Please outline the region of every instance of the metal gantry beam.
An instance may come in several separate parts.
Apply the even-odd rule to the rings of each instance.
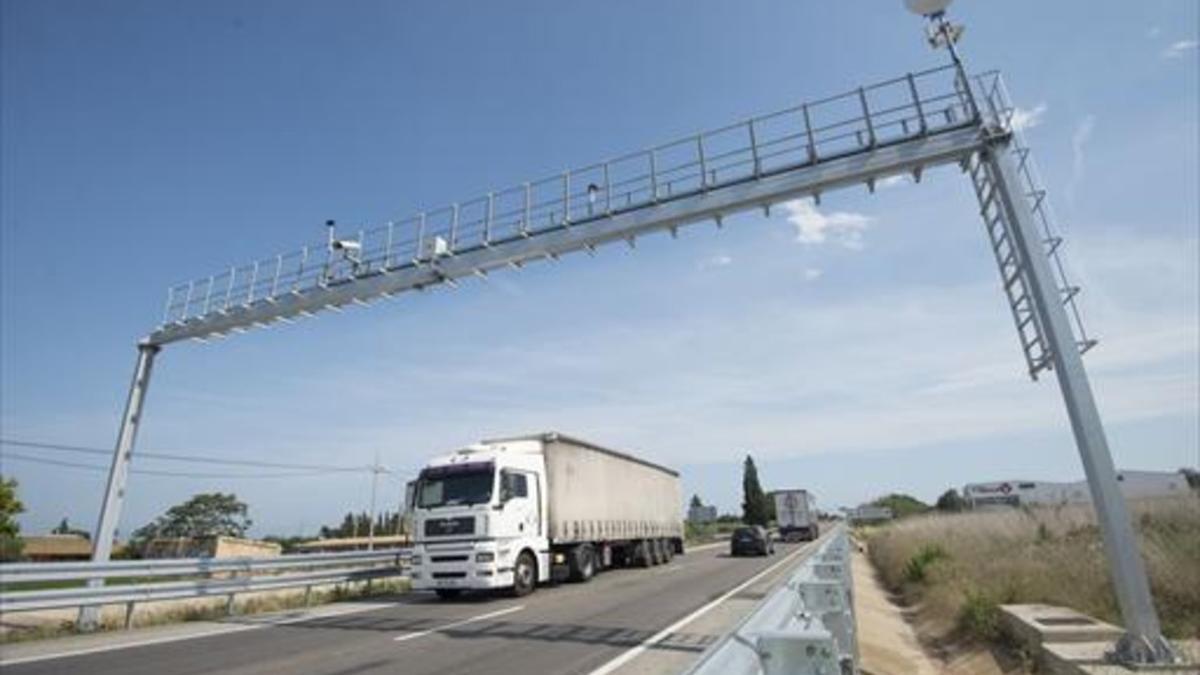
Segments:
[[[1061,240],[1052,232],[1043,206],[1044,192],[1031,176],[1027,148],[1016,143],[1012,122],[1013,109],[996,72],[968,78],[955,52],[953,65],[908,75],[536,181],[499,191],[338,240],[332,232],[325,247],[309,247],[170,288],[162,324],[143,340],[115,451],[92,560],[108,560],[154,354],[163,345],[187,339],[206,339],[441,284],[454,285],[455,280],[622,241],[632,244],[639,236],[711,220],[718,224],[728,215],[860,184],[872,188],[879,179],[908,172],[918,179],[927,168],[959,162],[972,177],[1032,377],[1048,368],[1055,370],[1092,492],[1127,633],[1118,647],[1119,657],[1129,662],[1172,662],[1174,657],[1161,632],[1124,499],[1120,493],[1102,425],[1080,354],[1095,343],[1085,334],[1057,251]]]

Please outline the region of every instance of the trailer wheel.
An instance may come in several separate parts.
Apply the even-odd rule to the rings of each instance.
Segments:
[[[648,540],[639,540],[634,547],[633,559],[635,564],[640,567],[649,567],[654,564],[652,546]]]
[[[525,551],[519,555],[514,565],[512,594],[518,598],[529,594],[535,589],[537,577],[537,568],[536,561],[529,552]]]
[[[569,580],[576,582],[586,582],[596,573],[596,559],[594,549],[588,543],[574,547],[569,557]]]
[[[674,546],[672,542],[664,539],[665,540],[660,540],[661,549],[663,553],[663,562],[667,563],[671,562],[674,556]]]
[[[654,539],[649,542],[653,565],[658,565],[666,561],[662,545],[662,541],[659,539]]]

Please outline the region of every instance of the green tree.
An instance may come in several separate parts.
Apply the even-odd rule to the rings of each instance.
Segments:
[[[900,518],[925,512],[931,508],[928,505],[909,495],[905,494],[893,493],[875,500],[872,504],[876,506],[886,507],[891,509],[895,518]]]
[[[950,488],[940,496],[936,502],[935,507],[937,510],[947,512],[958,512],[964,510],[966,503],[964,499],[960,496],[956,489]]]
[[[699,508],[703,506],[703,503],[698,494],[694,494],[690,502],[690,508]]]
[[[746,524],[767,526],[769,517],[767,498],[759,482],[757,471],[753,458],[748,454],[744,462],[743,473],[743,500],[742,504],[743,520]]]
[[[132,537],[133,541],[142,544],[152,539],[181,537],[196,538],[215,536],[243,537],[252,523],[248,516],[248,506],[237,499],[236,494],[204,493],[195,495],[186,502],[173,506],[151,523],[135,531]]]
[[[60,522],[58,526],[51,530],[51,534],[66,535],[72,535],[81,536],[86,539],[90,539],[90,532],[71,527],[68,518],[64,517]]]
[[[25,507],[17,495],[18,484],[15,478],[5,479],[0,475],[0,562],[7,562],[19,559],[23,548],[23,543],[19,535],[20,527],[15,517],[25,511]]]

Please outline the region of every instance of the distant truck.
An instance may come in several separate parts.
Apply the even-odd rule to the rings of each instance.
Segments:
[[[412,486],[410,504],[414,536],[410,572],[413,590],[433,590],[442,598],[454,597],[468,590],[506,589],[519,596],[532,592],[538,584],[566,580],[584,582],[603,569],[624,566],[647,567],[670,561],[675,554],[683,553],[683,502],[678,472],[621,452],[553,432],[533,435],[489,440],[429,461]]]
[[[780,538],[786,541],[813,541],[819,537],[820,531],[816,508],[815,499],[810,493],[802,489],[774,490],[773,495]]]

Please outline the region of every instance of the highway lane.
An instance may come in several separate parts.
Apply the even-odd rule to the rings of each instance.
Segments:
[[[191,639],[8,665],[4,669],[6,675],[77,672],[90,674],[313,673],[344,675],[363,673],[550,673],[635,672],[676,671],[714,641],[721,630],[710,625],[704,632],[689,632],[690,623],[663,634],[664,630],[701,608],[716,613],[730,601],[740,601],[742,612],[812,548],[780,545],[775,557],[729,559],[724,545],[691,552],[669,564],[645,570],[616,570],[599,575],[589,583],[544,588],[527,598],[483,597],[445,603],[425,594],[407,594],[380,608]],[[248,617],[238,623],[263,623],[262,618]],[[723,599],[734,588],[740,592]]]

